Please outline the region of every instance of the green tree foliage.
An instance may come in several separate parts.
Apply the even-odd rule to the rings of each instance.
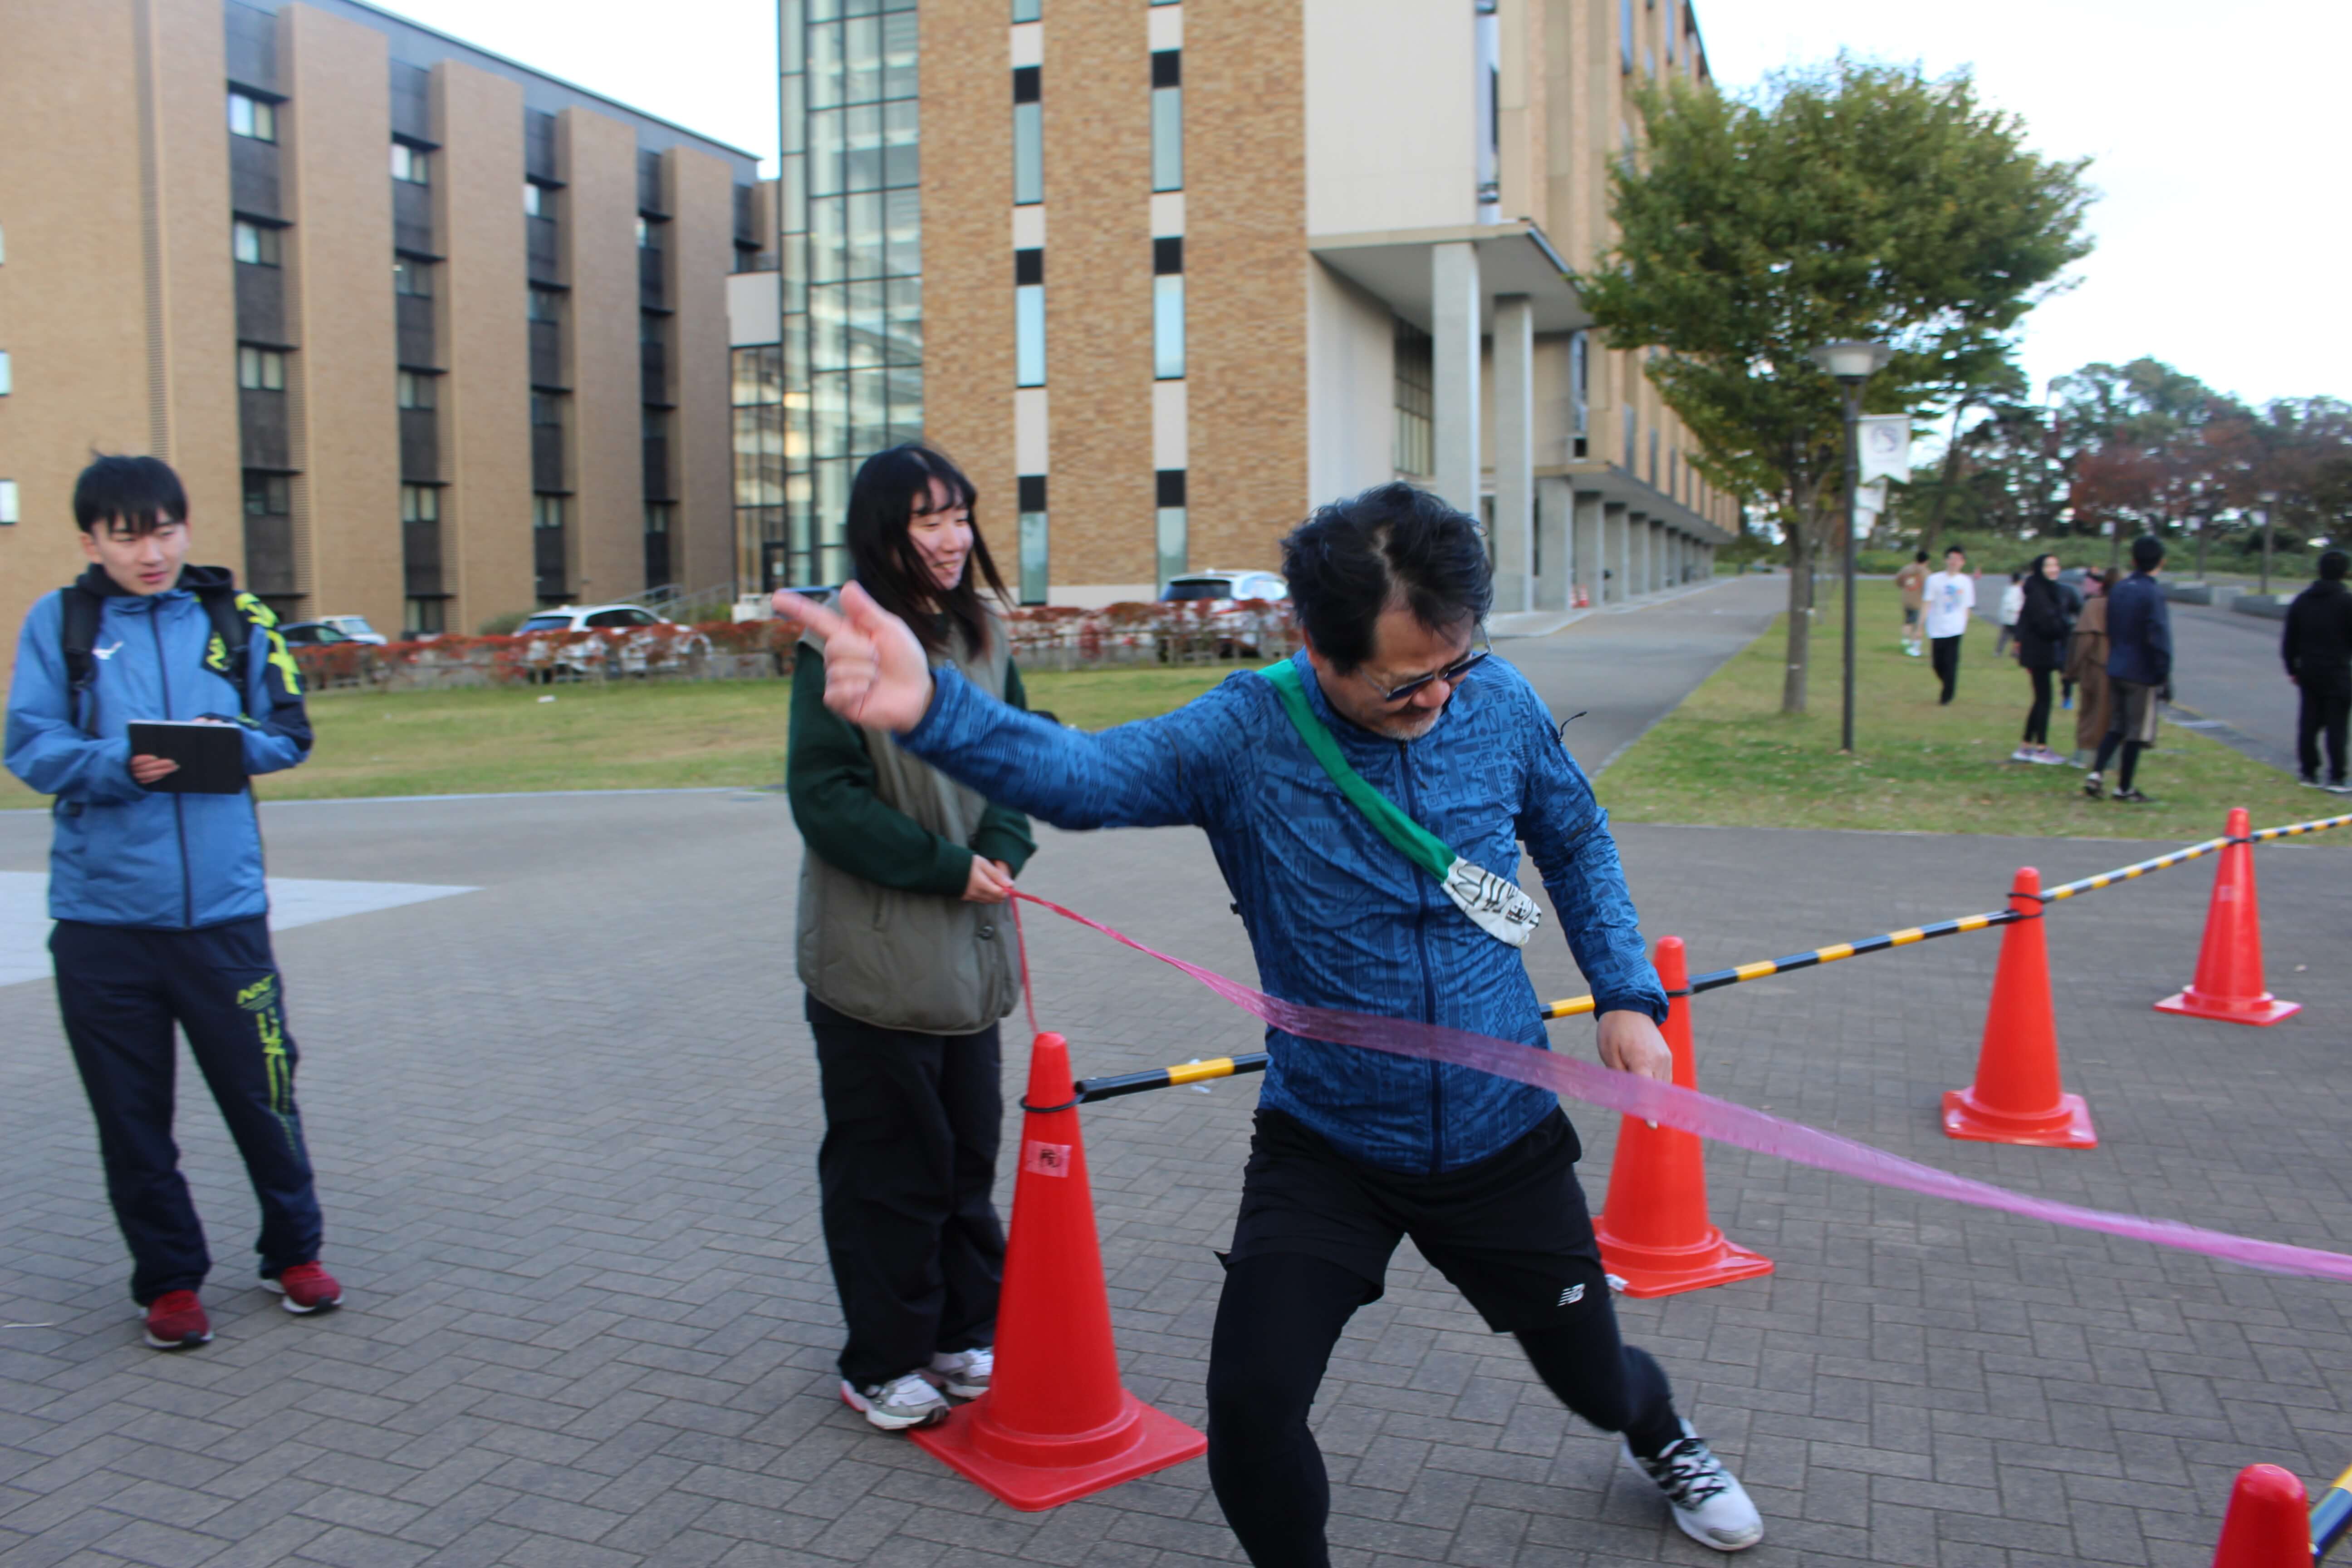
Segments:
[[[2053,162],[2026,150],[2020,121],[1982,106],[1967,72],[1931,80],[1917,68],[1840,59],[1825,67],[1778,76],[1753,98],[1721,97],[1675,80],[1637,95],[1646,142],[1611,177],[1618,242],[1579,283],[1599,325],[1616,347],[1657,346],[1646,372],[1701,444],[1700,470],[1721,488],[1772,506],[1790,541],[1792,612],[1806,608],[1814,552],[1833,534],[1843,432],[1838,388],[1807,359],[1807,350],[1834,339],[1871,339],[1890,344],[1895,356],[1867,390],[1871,408],[1923,411],[1980,400],[2012,379],[2011,332],[2084,254],[2084,163]],[[1804,709],[1809,617],[1791,613],[1784,711]]]

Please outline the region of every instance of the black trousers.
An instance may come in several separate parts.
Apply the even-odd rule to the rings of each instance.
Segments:
[[[2053,704],[2052,670],[2028,667],[2028,671],[2033,694],[2022,737],[2024,743],[2047,745],[2049,721]]]
[[[143,1307],[170,1291],[198,1289],[212,1265],[204,1234],[181,1171],[173,1131],[177,1059],[173,1029],[178,1024],[244,1160],[261,1212],[260,1274],[267,1278],[319,1257],[322,1220],[293,1090],[297,1049],[284,1019],[284,985],[274,962],[266,918],[189,931],[163,931],[58,921],[50,939],[62,1022],[95,1119],[110,1204],[133,1258],[131,1295]]]
[[[1573,1163],[1581,1151],[1560,1112],[1496,1155],[1460,1171],[1418,1179],[1360,1165],[1277,1112],[1260,1111],[1231,1257],[1213,1333],[1208,1384],[1210,1476],[1220,1504],[1244,1551],[1260,1568],[1325,1568],[1328,1479],[1307,1418],[1333,1348],[1354,1310],[1381,1294],[1381,1278],[1399,1236],[1411,1235],[1423,1254],[1470,1299],[1492,1329],[1515,1333],[1538,1374],[1566,1405],[1596,1426],[1623,1433],[1639,1453],[1654,1454],[1682,1435],[1664,1373],[1644,1351],[1622,1344]]]
[[[1005,1246],[1003,1231],[992,1200],[1003,1117],[999,1030],[948,1037],[877,1027],[846,1016],[809,995],[805,1014],[815,1039],[826,1130],[818,1154],[823,1229],[848,1336],[838,1361],[844,1378],[863,1387],[927,1367],[934,1352],[967,1350],[992,1342]]]
[[[1963,636],[1950,636],[1931,638],[1931,662],[1933,669],[1941,683],[1940,704],[1948,705],[1953,700],[1956,692]]]
[[[2328,782],[2346,782],[2347,728],[2352,726],[2352,670],[2306,670],[2299,681],[2298,757],[2301,773],[2306,777],[2320,777],[2321,739],[2326,739]]]

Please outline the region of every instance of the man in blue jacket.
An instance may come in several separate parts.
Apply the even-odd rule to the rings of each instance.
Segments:
[[[1527,845],[1597,1000],[1600,1055],[1609,1066],[1668,1080],[1671,1057],[1657,1027],[1667,1004],[1647,956],[1605,816],[1533,689],[1476,637],[1492,594],[1477,525],[1423,491],[1391,484],[1321,510],[1284,542],[1284,568],[1307,649],[1268,673],[1240,673],[1175,713],[1089,735],[1067,730],[986,698],[950,669],[931,670],[911,632],[852,586],[842,616],[781,594],[777,608],[827,637],[827,704],[856,722],[897,731],[904,748],[1004,804],[1066,828],[1189,824],[1204,829],[1250,934],[1263,987],[1291,1002],[1439,1024],[1547,1047],[1538,1005],[1518,950],[1540,915],[1513,877]],[[1622,1342],[1575,1164],[1581,1149],[1554,1095],[1477,1071],[1268,1032],[1270,1056],[1213,1341],[1208,1392],[1211,1478],[1226,1517],[1254,1563],[1326,1564],[1327,1477],[1306,1419],[1331,1350],[1354,1310],[1380,1296],[1391,1253],[1406,1234],[1497,1331],[1516,1334],[1543,1381],[1587,1421],[1624,1435],[1628,1457],[1660,1487],[1683,1531],[1717,1550],[1738,1551],[1762,1538],[1748,1495],[1675,1409],[1664,1373],[1647,1353]]]
[[[211,1262],[172,1139],[176,1021],[244,1158],[261,1211],[260,1276],[289,1312],[310,1313],[340,1305],[340,1286],[319,1263],[321,1219],[292,1087],[297,1057],[268,933],[260,837],[252,793],[172,793],[173,760],[132,753],[126,731],[133,721],[217,721],[239,726],[248,775],[299,764],[312,743],[295,668],[268,609],[234,591],[226,570],[184,564],[190,539],[186,497],[173,470],[153,458],[109,457],[94,461],[79,478],[73,503],[89,567],[76,584],[37,601],[23,626],[6,712],[5,766],[29,786],[55,797],[49,897],[56,984],[66,1033],[95,1117],[110,1198],[133,1258],[131,1287],[151,1347],[178,1351],[211,1338],[197,1291]]]
[[[2110,724],[2082,788],[2089,797],[2101,798],[2104,772],[2120,747],[2122,761],[2112,799],[2126,804],[2153,804],[2135,783],[2139,756],[2157,741],[2160,702],[2171,698],[2172,650],[2167,600],[2156,575],[2166,555],[2162,542],[2144,534],[2132,542],[2130,552],[2135,571],[2107,592],[2108,674],[2112,694]]]

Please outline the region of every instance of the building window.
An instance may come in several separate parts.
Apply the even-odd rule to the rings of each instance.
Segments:
[[[0,479],[0,526],[16,526],[19,520],[19,501],[17,482],[12,479]]]
[[[1572,431],[1575,440],[1574,456],[1581,458],[1587,455],[1587,437],[1589,431],[1590,342],[1587,332],[1579,330],[1571,335],[1570,344],[1570,371]]]
[[[1153,278],[1153,341],[1155,378],[1160,380],[1181,379],[1185,374],[1185,336],[1184,279],[1181,272]]]
[[[12,390],[12,363],[8,351],[0,350],[0,396],[8,395]]]
[[[1677,56],[1677,6],[1675,0],[1664,0],[1664,20],[1662,27],[1665,58],[1670,66],[1675,62]]]
[[[531,424],[536,427],[561,427],[563,424],[563,399],[560,396],[534,393],[530,399]]]
[[[1045,305],[1044,281],[1044,250],[1025,249],[1015,251],[1015,317],[1016,386],[1044,386],[1046,375],[1045,336]]]
[[[437,522],[439,519],[438,503],[439,489],[432,486],[404,484],[400,487],[401,519],[403,522]]]
[[[403,409],[434,409],[437,405],[436,377],[429,374],[408,371],[402,371],[397,374],[397,392],[398,406]]]
[[[533,496],[533,524],[535,530],[559,530],[564,526],[564,498],[559,495],[541,493]]]
[[[1183,188],[1181,50],[1154,51],[1150,57],[1150,119],[1152,191],[1170,192]]]
[[[1017,478],[1019,597],[1024,605],[1044,605],[1049,595],[1047,500],[1047,479],[1043,475],[1029,475]]]
[[[277,139],[276,106],[273,102],[232,90],[227,100],[229,128],[235,134],[267,142],[275,142]]]
[[[288,476],[248,472],[244,475],[244,511],[250,518],[290,515],[290,481]]]
[[[1185,470],[1158,470],[1157,475],[1156,543],[1158,584],[1164,588],[1169,581],[1188,570],[1188,515],[1185,504]]]
[[[430,154],[426,151],[396,142],[391,145],[391,173],[394,179],[420,185],[430,185]]]
[[[1633,0],[1620,0],[1619,10],[1620,58],[1622,74],[1631,75],[1633,71],[1635,56]]]
[[[283,392],[286,384],[285,354],[281,352],[241,344],[238,353],[238,384],[242,389]]]
[[[562,294],[559,290],[533,288],[528,290],[528,319],[536,322],[553,323],[561,321]]]
[[[528,216],[551,218],[554,215],[554,197],[551,190],[536,183],[527,181],[523,186],[523,206]]]
[[[446,599],[441,596],[409,597],[406,602],[407,629],[413,637],[427,637],[443,635],[446,630]]]
[[[1396,471],[1404,475],[1427,476],[1433,472],[1433,347],[1431,336],[1400,317],[1395,321],[1393,340],[1395,430],[1393,457]]]
[[[1041,0],[1012,0],[1011,19],[1015,24],[1035,22],[1041,20]]]
[[[394,264],[394,278],[396,295],[428,299],[433,293],[431,263],[404,256],[396,256]]]
[[[233,253],[236,262],[278,268],[282,265],[282,234],[277,227],[238,220],[233,223]]]
[[[1033,205],[1043,202],[1042,88],[1041,67],[1017,67],[1013,71],[1013,205]]]

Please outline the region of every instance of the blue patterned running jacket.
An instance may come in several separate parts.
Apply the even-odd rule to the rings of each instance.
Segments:
[[[1538,1003],[1520,953],[1478,928],[1344,798],[1307,751],[1262,675],[1242,671],[1173,713],[1088,735],[993,701],[950,669],[936,669],[934,700],[903,747],[993,799],[1065,829],[1190,825],[1203,828],[1246,924],[1264,990],[1294,1003],[1431,1022],[1546,1047]],[[1332,710],[1304,653],[1296,657],[1307,699],[1360,775],[1463,857],[1502,877],[1516,877],[1525,843],[1601,1011],[1627,1008],[1663,1021],[1666,1001],[1646,952],[1605,814],[1526,678],[1500,658],[1489,658],[1458,689],[1428,734],[1403,743],[1365,731]],[[1557,1101],[1545,1091],[1483,1073],[1269,1031],[1270,1063],[1259,1103],[1292,1115],[1350,1157],[1402,1173],[1449,1171],[1494,1154],[1537,1125]]]

